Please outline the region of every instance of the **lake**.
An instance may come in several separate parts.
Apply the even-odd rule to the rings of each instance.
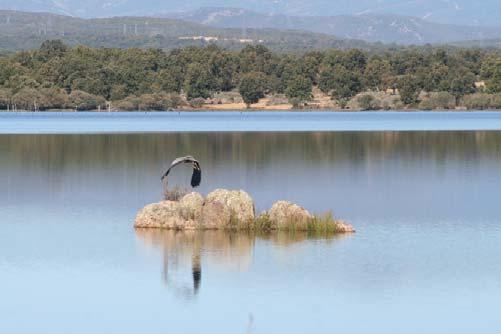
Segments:
[[[209,112],[0,112],[0,133],[8,134],[79,133],[190,132],[233,132],[237,131],[258,132],[344,131],[414,131],[433,130],[437,131],[464,130],[501,130],[501,112],[450,112],[404,112],[400,111],[374,112],[300,112],[244,112],[214,112]]]
[[[154,133],[154,119],[169,119],[176,114],[94,116],[94,114],[73,115],[0,115],[0,154],[0,297],[0,333],[135,333],[140,332],[163,333],[272,333],[338,332],[359,333],[498,333],[501,328],[498,308],[501,297],[501,131],[486,131],[500,126],[501,118],[495,113],[391,113],[367,113],[366,117],[332,113],[316,115],[291,114],[292,119],[282,121],[283,115],[246,114],[266,129],[239,123],[238,131],[210,132],[238,113],[220,115],[180,115],[197,118],[192,130],[187,122],[181,132]],[[136,211],[146,204],[162,199],[161,174],[174,157],[192,153],[201,161],[204,177],[199,191],[205,194],[217,187],[244,189],[254,197],[258,213],[282,198],[296,202],[317,213],[330,211],[357,227],[357,234],[342,236],[277,233],[267,234],[208,232],[135,231],[132,227]],[[96,118],[119,117],[122,129],[92,128]],[[171,184],[183,185],[189,180],[191,168],[180,168],[171,177]],[[420,131],[411,121],[423,115],[421,126],[448,131]],[[400,131],[368,131],[375,122]],[[319,131],[309,128],[315,122],[338,130]],[[336,124],[344,117],[350,131]],[[47,134],[21,134],[36,129]],[[106,127],[118,126],[106,120]]]

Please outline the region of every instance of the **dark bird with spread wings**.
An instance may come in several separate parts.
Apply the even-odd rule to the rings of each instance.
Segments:
[[[201,169],[200,164],[193,156],[184,156],[186,157],[181,157],[174,160],[171,164],[171,165],[162,177],[161,180],[165,183],[166,183],[166,179],[168,176],[171,170],[176,166],[184,163],[187,164],[192,164],[193,166],[193,172],[191,180],[191,186],[193,187],[197,187],[200,185],[201,181],[202,173]]]

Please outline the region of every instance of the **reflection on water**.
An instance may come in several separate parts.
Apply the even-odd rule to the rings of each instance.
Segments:
[[[501,132],[469,131],[471,132],[333,132],[283,133],[174,133],[170,134],[96,135],[0,135],[0,152],[3,158],[16,158],[28,164],[43,164],[39,167],[50,167],[54,173],[65,167],[77,163],[85,167],[92,163],[101,166],[113,165],[125,161],[139,165],[149,164],[148,160],[163,164],[171,163],[167,159],[183,152],[191,152],[211,167],[226,161],[237,159],[242,162],[251,163],[294,157],[300,157],[307,161],[313,160],[338,161],[361,159],[365,161],[376,158],[381,159],[393,157],[419,159],[424,157],[444,159],[448,157],[469,158],[488,154],[501,155],[500,144]]]
[[[430,218],[426,216],[457,217],[474,216],[479,213],[468,210],[474,206],[494,205],[497,172],[501,167],[501,132],[398,132],[354,133],[204,133],[120,135],[12,135],[0,136],[0,160],[3,172],[0,178],[5,190],[0,193],[0,200],[14,205],[20,198],[45,205],[44,200],[69,200],[115,206],[121,204],[129,208],[129,214],[145,203],[159,200],[163,194],[159,177],[174,157],[191,154],[201,161],[204,172],[204,179],[199,191],[206,193],[217,187],[245,189],[255,198],[258,211],[265,209],[277,200],[285,199],[297,202],[319,213],[331,210],[338,216],[349,219],[361,217],[373,219],[391,214],[400,217]],[[172,186],[188,184],[191,169],[177,169],[170,179]],[[457,205],[466,201],[471,206]],[[99,186],[99,192],[89,185]]]
[[[498,198],[501,187],[501,132],[370,132],[320,133],[203,133],[107,135],[0,135],[0,333],[140,333],[144,332],[205,333],[280,332],[293,333],[497,333],[501,327],[498,304],[501,297],[501,218]],[[261,235],[209,232],[134,231],[132,224],[138,208],[162,198],[161,174],[174,157],[193,154],[201,161],[205,177],[199,190],[205,194],[217,187],[245,189],[255,198],[258,212],[281,198],[296,202],[317,213],[329,210],[356,226],[357,233],[342,240],[318,236],[278,234]],[[170,179],[171,186],[187,184],[191,175],[190,167],[177,169]]]
[[[327,242],[350,237],[351,236],[327,233],[289,232],[281,231],[257,233],[250,231],[180,231],[156,229],[136,229],[136,237],[140,240],[142,245],[161,251],[162,255],[162,277],[165,285],[176,291],[177,295],[189,298],[196,296],[200,288],[202,280],[202,256],[210,264],[244,272],[248,271],[252,263],[254,246],[256,239],[266,240],[277,246],[285,252],[283,248],[307,240],[320,240]],[[176,273],[186,271],[186,267],[191,269],[191,283],[185,282],[189,279],[184,276],[184,282],[179,282]]]

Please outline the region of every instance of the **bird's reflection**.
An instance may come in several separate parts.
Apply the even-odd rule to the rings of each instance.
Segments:
[[[199,293],[202,283],[202,264],[214,266],[221,266],[229,270],[247,271],[252,263],[253,253],[256,241],[268,242],[285,247],[311,239],[319,239],[332,240],[345,237],[341,235],[329,234],[316,234],[297,232],[293,233],[285,232],[255,233],[251,231],[183,231],[148,229],[136,229],[136,235],[143,245],[162,251],[163,262],[162,275],[164,283],[179,295],[189,299],[195,297]],[[191,267],[191,279],[187,279],[186,269]],[[185,278],[180,280],[181,275]]]
[[[195,294],[198,293],[200,286],[202,274],[201,267],[200,254],[194,254],[192,260],[192,271],[193,283],[193,287]]]

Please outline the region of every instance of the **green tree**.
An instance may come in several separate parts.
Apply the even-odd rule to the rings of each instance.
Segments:
[[[0,88],[0,110],[5,110],[9,108],[10,108],[12,95],[11,91],[7,89]]]
[[[65,91],[58,88],[53,87],[49,88],[43,88],[39,90],[40,96],[38,108],[39,110],[56,109],[64,109],[69,107],[69,98]]]
[[[390,63],[386,60],[383,60],[379,58],[375,58],[370,60],[365,69],[363,77],[365,86],[370,89],[376,91],[383,91],[387,89],[390,85],[392,75]]]
[[[235,87],[235,77],[237,65],[232,55],[225,53],[218,49],[218,52],[212,55],[209,60],[208,63],[210,74],[213,79],[213,85],[212,90],[217,91],[229,91]]]
[[[155,82],[157,85],[159,90],[167,92],[175,92],[179,93],[183,85],[184,77],[183,71],[181,67],[175,66],[170,66],[165,69],[161,69],[157,74],[155,78]]]
[[[357,102],[361,110],[376,110],[381,108],[380,103],[380,101],[376,99],[373,95],[369,94],[365,94],[358,97],[357,98]]]
[[[36,89],[40,87],[40,83],[36,81],[33,77],[28,74],[24,75],[17,75],[11,76],[4,86],[8,88],[12,89],[13,92],[16,93],[21,90],[27,88]]]
[[[344,55],[343,64],[342,64],[347,70],[351,71],[355,71],[359,73],[363,73],[365,69],[367,62],[367,57],[365,53],[358,49],[354,49],[347,51]]]
[[[32,88],[23,88],[17,92],[12,98],[12,103],[16,109],[21,110],[25,110],[32,111],[40,109],[40,104],[41,96],[40,92],[36,89]]]
[[[390,63],[392,67],[392,72],[398,75],[412,74],[416,74],[419,69],[425,67],[429,67],[429,60],[422,53],[415,51],[404,51],[393,53],[390,57]]]
[[[69,102],[70,106],[71,106],[77,110],[85,111],[86,110],[95,110],[99,108],[104,109],[106,108],[105,102],[106,102],[104,98],[99,96],[95,96],[91,94],[81,91],[75,90],[70,94],[69,98]]]
[[[124,85],[123,85],[117,84],[119,85],[114,85],[111,90],[110,96],[110,100],[115,101],[121,100],[127,97],[128,96],[127,87]]]
[[[17,67],[8,60],[10,59],[1,59],[0,57],[0,86],[3,86],[9,79],[11,77],[15,75],[20,75],[22,70],[19,67],[15,68]]]
[[[467,94],[474,93],[476,89],[475,86],[475,77],[472,73],[465,69],[464,70],[456,72],[454,76],[450,78],[450,90],[449,88],[450,93],[454,95],[456,100],[456,105],[458,105],[462,97]]]
[[[214,86],[213,81],[214,78],[211,76],[207,67],[201,64],[195,63],[189,65],[187,71],[186,78],[185,76],[184,90],[188,98],[188,99],[201,98],[207,98],[211,96],[212,87]]]
[[[486,82],[487,92],[492,93],[501,93],[501,55],[492,55],[486,59],[482,64],[481,69],[481,76]]]
[[[282,57],[278,63],[274,75],[278,79],[277,85],[273,89],[280,93],[284,93],[290,81],[294,79],[299,75],[303,75],[300,71],[300,67],[298,59],[294,56],[290,55],[285,55],[287,56]]]
[[[261,45],[248,45],[243,48],[239,54],[239,65],[241,72],[245,73],[252,72],[260,72],[264,73],[268,75],[272,74],[274,64],[273,59],[273,54],[265,46]]]
[[[440,64],[435,64],[428,68],[423,68],[420,72],[420,76],[419,80],[424,90],[428,92],[432,92],[443,91],[448,90],[448,77],[450,69],[446,65]]]
[[[38,60],[43,61],[47,61],[52,58],[57,57],[63,57],[68,50],[68,47],[60,40],[48,40],[43,42],[40,48],[37,53]]]
[[[266,84],[267,78],[265,74],[261,72],[250,72],[242,76],[241,81],[239,87],[239,91],[245,104],[250,108],[250,105],[258,102],[260,98],[264,98],[266,90]]]
[[[292,104],[296,107],[298,107],[300,103],[310,100],[312,97],[312,83],[309,77],[302,76],[299,75],[288,81],[287,87],[285,91],[285,95],[289,98],[289,100],[295,102]]]
[[[320,65],[323,59],[323,53],[318,51],[314,51],[305,54],[299,62],[300,72],[306,75],[310,79],[313,84],[318,84],[318,76]]]
[[[320,75],[319,87],[324,92],[330,94],[332,98],[337,100],[342,106],[346,104],[349,99],[362,91],[362,83],[359,75],[339,65],[338,65],[333,68],[324,69]]]
[[[400,96],[401,101],[406,105],[413,104],[418,102],[420,91],[421,93],[421,87],[419,81],[415,76],[411,75],[405,75],[399,79],[398,84],[398,88]]]

